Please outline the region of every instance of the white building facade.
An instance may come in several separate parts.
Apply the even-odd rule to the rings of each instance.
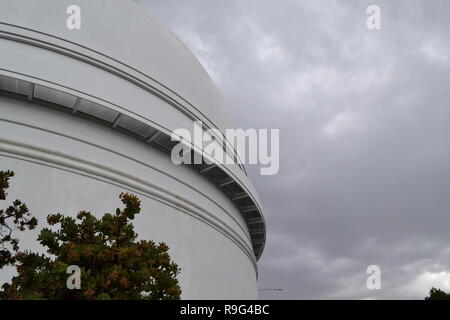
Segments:
[[[0,0],[0,170],[14,170],[16,174],[9,192],[9,200],[17,198],[25,201],[43,228],[47,214],[60,212],[67,215],[74,215],[81,209],[100,215],[121,206],[118,196],[123,190],[137,194],[142,202],[142,210],[134,223],[140,238],[167,242],[172,257],[182,270],[179,277],[184,299],[257,299],[257,261],[265,247],[265,223],[257,194],[229,141],[225,141],[225,152],[236,160],[235,164],[220,164],[176,165],[171,162],[170,152],[176,142],[170,140],[171,132],[178,128],[193,129],[193,121],[202,121],[204,128],[224,130],[232,127],[221,97],[207,73],[185,46],[169,31],[147,16],[138,6],[127,0]],[[76,11],[66,9],[74,5],[79,9],[80,27],[67,21]],[[35,246],[36,233],[21,238],[22,246]],[[201,153],[201,147],[193,146],[194,152]]]

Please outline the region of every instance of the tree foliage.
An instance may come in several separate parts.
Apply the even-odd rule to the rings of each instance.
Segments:
[[[10,206],[5,209],[0,209],[0,270],[4,267],[15,263],[15,255],[19,250],[18,239],[14,238],[13,235],[14,231],[23,231],[27,229],[31,230],[35,228],[37,224],[36,218],[32,217],[27,206],[19,200],[15,200]],[[14,172],[10,171],[0,171],[0,200],[6,200],[7,192],[6,192],[9,187],[9,180],[14,176]]]
[[[440,289],[434,287],[430,290],[429,294],[430,295],[426,297],[425,300],[450,300],[450,294],[448,294]]]
[[[181,292],[177,279],[180,269],[170,258],[167,244],[143,240],[138,241],[134,228],[131,222],[141,210],[140,201],[137,196],[123,192],[119,197],[124,205],[122,210],[118,208],[114,214],[106,213],[99,219],[87,211],[80,211],[75,218],[58,213],[47,216],[48,228],[41,229],[37,240],[47,249],[47,255],[26,251],[19,251],[15,241],[15,254],[9,256],[8,261],[16,266],[17,274],[10,283],[3,284],[0,299],[101,299],[179,299]],[[22,230],[26,227],[35,227],[35,220],[26,220],[25,217],[29,215],[28,210],[20,201],[6,213],[15,213],[14,223]],[[68,289],[68,267],[74,265],[80,268],[81,274],[81,289]],[[6,190],[11,173],[6,173],[2,182]]]

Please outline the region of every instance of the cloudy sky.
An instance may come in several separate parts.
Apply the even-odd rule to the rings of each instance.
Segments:
[[[273,176],[259,176],[257,170],[251,170],[253,180],[263,202],[268,231],[266,249],[260,261],[260,297],[276,299],[424,298],[433,285],[450,291],[450,36],[450,2],[446,0],[263,0],[134,0],[154,17],[173,31],[196,55],[214,79],[231,111],[236,128],[280,128],[280,174]],[[368,30],[366,8],[374,3],[381,8],[381,30]],[[381,269],[381,290],[368,290],[366,286],[368,265],[378,265]],[[283,291],[264,290],[282,287]]]

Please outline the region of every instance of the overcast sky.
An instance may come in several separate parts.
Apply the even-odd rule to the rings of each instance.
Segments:
[[[236,128],[279,128],[281,141],[280,172],[275,176],[259,176],[257,170],[251,170],[253,180],[262,200],[268,229],[266,248],[259,264],[261,289],[281,288],[285,291],[260,291],[261,298],[314,299],[344,298],[424,298],[433,285],[450,291],[450,36],[450,0],[392,0],[386,1],[338,0],[135,0],[155,18],[174,32],[194,52],[213,78],[230,109]],[[367,290],[366,267],[377,264],[381,269],[381,290]],[[381,7],[381,30],[368,30],[366,9],[371,3]]]

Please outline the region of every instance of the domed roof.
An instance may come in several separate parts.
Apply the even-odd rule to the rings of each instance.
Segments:
[[[182,104],[197,118],[206,123],[210,122],[210,126],[222,129],[230,126],[229,117],[221,97],[208,74],[199,62],[180,40],[166,28],[162,26],[149,16],[136,4],[127,0],[79,0],[75,3],[81,8],[81,30],[71,30],[66,27],[66,21],[69,16],[65,11],[74,1],[58,0],[15,0],[13,1],[0,1],[0,22],[14,25],[70,42],[112,59],[123,66],[135,71],[144,77],[152,79],[180,99]]]

